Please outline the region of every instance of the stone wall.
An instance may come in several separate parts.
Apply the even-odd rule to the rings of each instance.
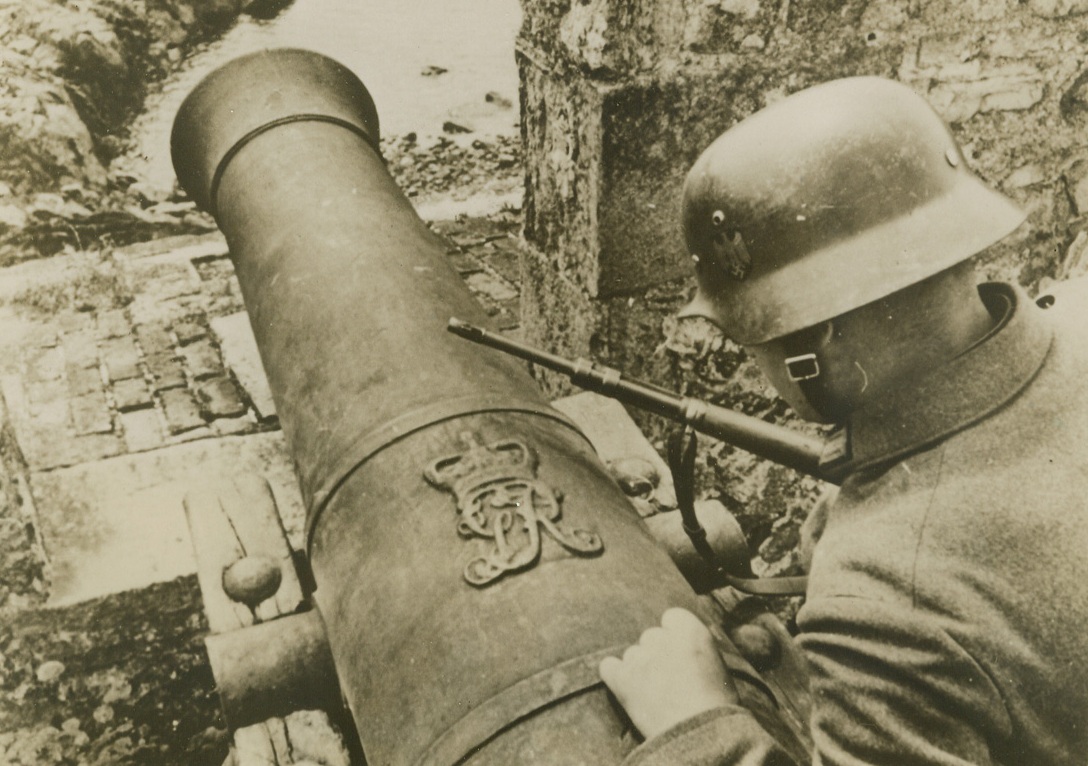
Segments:
[[[738,349],[700,320],[677,322],[670,317],[694,289],[679,227],[680,190],[688,167],[713,138],[750,113],[797,90],[832,78],[868,74],[900,79],[928,98],[953,128],[976,172],[1031,211],[1028,224],[979,259],[987,273],[1020,282],[1032,290],[1084,270],[1088,205],[1088,0],[844,0],[816,3],[793,0],[558,0],[523,3],[525,17],[518,44],[526,157],[525,252],[523,260],[523,326],[527,339],[570,355],[587,354],[629,372],[777,421],[791,419]],[[790,543],[816,489],[816,483],[716,444],[701,451],[703,492],[717,495],[738,512],[771,571],[791,567]],[[642,423],[658,436],[664,425],[647,417]],[[550,377],[544,383],[556,392],[564,386]]]

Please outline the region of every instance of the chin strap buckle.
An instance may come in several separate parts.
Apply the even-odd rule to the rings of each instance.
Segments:
[[[815,353],[808,353],[787,358],[784,363],[791,381],[796,382],[811,380],[820,376],[821,372],[817,357]]]

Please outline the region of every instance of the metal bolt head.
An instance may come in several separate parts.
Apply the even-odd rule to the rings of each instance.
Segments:
[[[224,569],[222,580],[223,589],[232,600],[254,608],[262,602],[276,593],[282,581],[282,572],[278,563],[269,557],[260,555],[242,557]]]
[[[613,477],[627,496],[634,497],[648,498],[652,496],[660,482],[660,476],[655,466],[644,458],[629,457],[610,462],[608,467]]]

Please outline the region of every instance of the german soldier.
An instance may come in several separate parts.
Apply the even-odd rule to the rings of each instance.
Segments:
[[[820,85],[786,98],[726,131],[694,164],[684,190],[684,229],[700,285],[694,307],[747,349],[784,399],[807,419],[843,425],[847,441],[846,478],[830,508],[811,565],[806,601],[798,615],[799,641],[812,666],[814,760],[826,764],[1083,764],[1088,750],[1088,506],[1088,407],[1079,393],[1088,377],[1088,334],[1074,311],[1087,288],[1074,285],[1035,304],[1013,285],[976,283],[971,258],[1021,225],[1024,213],[973,176],[945,123],[906,86],[876,78],[853,78]],[[704,626],[690,613],[673,609],[622,656],[601,663],[602,677],[647,740],[629,759],[636,764],[750,764],[788,761],[738,701]]]

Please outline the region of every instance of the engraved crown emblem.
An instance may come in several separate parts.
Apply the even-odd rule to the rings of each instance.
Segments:
[[[484,587],[507,574],[531,568],[540,558],[544,536],[549,537],[570,554],[578,556],[598,555],[604,548],[600,536],[584,529],[567,529],[561,523],[563,493],[550,487],[537,476],[539,458],[531,447],[515,439],[502,439],[485,444],[478,435],[467,432],[460,435],[466,451],[431,461],[424,469],[424,477],[430,484],[454,494],[458,513],[457,531],[461,536],[482,543],[464,566],[463,577],[473,586]]]
[[[460,437],[467,448],[466,452],[437,459],[425,468],[425,476],[432,484],[452,491],[458,497],[463,497],[482,485],[511,480],[531,481],[536,477],[537,457],[531,448],[519,441],[511,439],[497,441],[485,445],[476,434],[466,433]]]

